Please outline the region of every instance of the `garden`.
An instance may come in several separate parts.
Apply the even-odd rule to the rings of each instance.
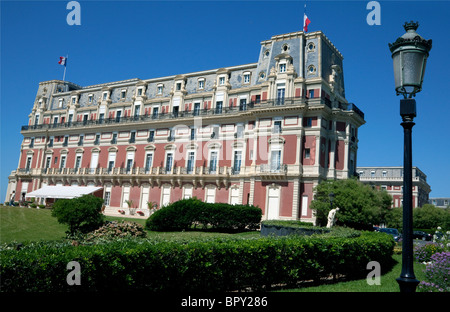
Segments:
[[[261,209],[246,205],[208,204],[194,198],[176,202],[159,210],[146,220],[111,218],[100,214],[102,200],[87,196],[74,200],[57,202],[52,210],[11,207],[1,207],[2,218],[0,255],[1,265],[1,292],[129,291],[164,292],[182,291],[267,291],[271,290],[294,291],[399,291],[395,279],[399,274],[400,248],[389,235],[371,231],[357,230],[342,226],[328,229],[294,221],[263,221],[261,228],[279,228],[290,229],[295,233],[279,236],[274,234],[260,235]],[[444,232],[439,241],[423,244],[415,249],[417,278],[423,281],[417,291],[449,291],[448,279],[449,255],[448,235]],[[379,261],[382,269],[382,287],[375,288],[367,284],[367,264],[371,261]],[[67,263],[77,261],[81,268],[82,285],[74,286],[67,284]],[[27,223],[32,230],[25,229],[11,234],[20,222]],[[42,240],[39,229],[47,228],[46,235]],[[56,234],[48,236],[49,230]]]

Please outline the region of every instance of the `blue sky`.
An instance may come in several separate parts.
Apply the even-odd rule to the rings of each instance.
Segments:
[[[1,0],[1,87],[0,91],[1,107],[0,201],[4,201],[9,173],[17,167],[22,136],[20,130],[21,126],[27,124],[39,82],[63,77],[63,67],[57,64],[59,56],[69,55],[66,79],[82,86],[134,78],[145,79],[257,62],[261,42],[275,35],[302,30],[304,1],[79,1],[81,8],[81,25],[68,26],[66,18],[70,11],[66,9],[67,1],[5,1]],[[368,1],[321,1],[307,0],[307,13],[311,21],[309,31],[322,30],[344,56],[344,75],[347,99],[365,112],[366,122],[359,130],[358,166],[403,166],[403,130],[400,125],[399,106],[400,97],[395,95],[391,55],[387,45],[405,32],[402,26],[405,21],[420,21],[418,33],[427,39],[434,39],[426,70],[423,91],[416,96],[418,114],[413,132],[413,164],[425,172],[432,189],[430,197],[450,197],[449,97],[443,94],[450,88],[448,53],[450,46],[448,38],[450,1],[380,1],[381,25],[369,26],[365,18],[371,11],[366,8]]]

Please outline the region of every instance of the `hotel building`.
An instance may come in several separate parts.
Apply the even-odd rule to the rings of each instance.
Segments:
[[[264,219],[286,219],[314,221],[314,216],[309,207],[314,194],[313,189],[322,179],[345,179],[356,174],[358,142],[358,128],[365,123],[363,112],[345,98],[343,56],[321,31],[308,33],[297,32],[274,36],[268,40],[262,41],[257,62],[248,64],[157,78],[124,80],[83,87],[70,82],[57,80],[40,82],[27,125],[20,130],[23,137],[17,169],[10,174],[6,200],[23,201],[28,193],[48,185],[81,186],[101,186],[107,212],[116,213],[120,209],[130,214],[129,205],[149,215],[148,202],[159,207],[183,198],[196,197],[204,201],[258,205],[262,210]]]
[[[359,180],[364,183],[371,185],[376,188],[385,190],[393,197],[393,207],[403,207],[403,167],[358,167],[357,172],[359,176]],[[430,186],[427,182],[427,176],[417,167],[412,167],[413,199],[413,208],[422,206],[428,203],[431,190]]]

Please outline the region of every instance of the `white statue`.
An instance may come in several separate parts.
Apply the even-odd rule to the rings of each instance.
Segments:
[[[327,228],[332,228],[330,227],[334,226],[336,219],[336,214],[338,210],[339,212],[339,208],[335,208],[330,211],[328,215],[328,219]]]

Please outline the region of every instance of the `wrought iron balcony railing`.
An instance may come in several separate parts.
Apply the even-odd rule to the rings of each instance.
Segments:
[[[74,121],[63,123],[44,124],[32,125],[25,125],[20,129],[23,131],[72,128],[81,127],[86,127],[104,125],[109,125],[124,124],[142,122],[149,122],[159,120],[164,120],[186,118],[192,118],[198,116],[203,117],[244,113],[248,111],[253,111],[268,108],[301,105],[315,106],[324,105],[331,108],[331,102],[324,98],[315,98],[311,99],[301,98],[285,98],[283,102],[276,99],[257,102],[250,102],[244,106],[240,105],[223,107],[220,109],[213,108],[209,109],[195,109],[187,111],[181,111],[174,113],[160,112],[157,114],[148,114],[136,116],[113,118],[105,118],[93,120],[87,120],[74,122]],[[364,119],[364,114],[354,103],[348,103],[347,110],[353,111]]]

